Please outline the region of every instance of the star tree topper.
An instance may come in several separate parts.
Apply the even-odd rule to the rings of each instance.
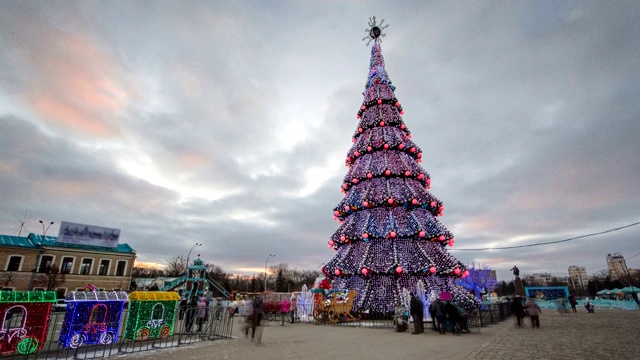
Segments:
[[[384,18],[378,25],[375,16],[373,17],[369,19],[368,28],[364,30],[369,34],[362,39],[364,41],[369,39],[365,46],[369,46],[372,40],[376,42],[381,42],[381,38],[387,36],[382,31],[390,26],[388,25],[382,26],[385,20]]]

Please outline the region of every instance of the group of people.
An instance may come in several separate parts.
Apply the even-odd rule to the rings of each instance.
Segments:
[[[185,330],[187,333],[191,333],[195,323],[197,326],[197,331],[201,333],[204,323],[207,321],[209,313],[208,313],[210,301],[206,297],[202,296],[199,298],[193,296],[188,300],[185,298],[181,300],[179,311],[179,320],[185,320]]]
[[[433,301],[429,306],[429,310],[432,320],[432,328],[441,334],[445,334],[447,329],[447,320],[450,325],[451,331],[454,335],[460,335],[463,331],[466,332],[468,327],[467,322],[467,316],[461,313],[460,309],[451,301],[443,301],[438,298]],[[424,315],[424,305],[420,299],[411,292],[410,307],[410,313],[413,319],[414,327],[412,334],[419,334],[424,332],[424,325],[423,321]]]
[[[523,302],[523,298],[519,296],[515,296],[513,299],[512,308],[517,321],[517,326],[520,327],[523,325],[523,321],[524,317],[529,316],[531,319],[532,328],[540,328],[540,324],[539,317],[542,312],[540,308],[537,304],[534,298],[530,298]]]
[[[262,329],[260,327],[264,312],[264,303],[261,296],[258,296],[254,299],[247,299],[244,304],[244,309],[245,321],[244,328],[245,336],[247,339],[251,331],[251,341],[256,340],[257,345],[261,343]],[[285,295],[278,304],[281,321],[280,327],[285,325],[285,319],[289,318],[291,323],[294,323],[296,318],[297,304],[297,298],[293,294],[289,300]]]

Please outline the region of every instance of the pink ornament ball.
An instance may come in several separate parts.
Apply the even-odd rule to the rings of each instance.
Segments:
[[[417,205],[418,203],[417,199],[412,199],[412,203],[413,205]]]
[[[394,238],[396,237],[396,233],[395,231],[391,231],[389,235],[390,235],[390,237]]]
[[[328,245],[328,248],[331,249],[332,247],[332,245]]]
[[[429,269],[432,274],[435,274],[436,272],[436,267],[432,266],[433,267],[429,267],[431,268]]]
[[[395,106],[398,107],[400,106],[400,104],[397,100],[397,102],[395,102]]]
[[[385,173],[386,176],[390,176],[391,175],[391,171],[390,170],[386,170]]]
[[[337,216],[333,216],[333,220],[337,220]]]
[[[455,268],[454,271],[455,274],[458,275],[462,272],[461,271],[459,268]]]
[[[407,178],[408,177],[411,175],[411,172],[407,170],[407,172],[406,170],[404,174]]]
[[[371,152],[372,151],[372,147],[370,146],[368,146],[367,149],[367,151]]]
[[[463,274],[463,277],[465,277],[469,276],[469,271],[467,270],[465,270]]]
[[[382,104],[382,99],[378,99],[377,102],[379,105]]]
[[[417,163],[422,163],[422,159],[420,157],[418,160],[417,158]]]
[[[388,149],[389,148],[389,144],[387,144],[385,143],[383,147],[385,148],[383,149]]]
[[[327,243],[331,246],[333,246],[334,245],[334,241],[332,240],[331,240]]]
[[[359,114],[355,117],[358,119],[361,119],[361,116]]]
[[[342,187],[345,189],[349,188],[348,187],[348,184],[346,183],[344,183]]]
[[[445,240],[445,236],[444,235],[440,235],[439,238],[440,241],[444,241]]]
[[[389,198],[388,201],[389,204],[393,204],[394,202],[393,198]]]
[[[400,112],[401,115],[404,115],[404,111],[402,109]]]
[[[429,184],[431,183],[431,179],[429,178],[427,178],[426,183]]]
[[[420,180],[422,180],[424,178],[424,174],[420,173],[422,174],[419,174],[417,178]]]
[[[347,238],[343,235],[341,235],[340,238],[341,241],[345,241],[346,239]]]
[[[338,269],[337,269],[334,271],[335,275],[339,276],[341,273],[342,272]]]
[[[410,150],[411,153],[413,153],[417,150],[416,149],[415,147],[411,147]]]
[[[448,243],[449,246],[452,247],[454,246],[455,242],[452,238]]]
[[[406,136],[410,139],[413,137],[411,136],[413,135],[409,134]]]
[[[339,211],[335,210],[337,211],[334,211],[334,215],[337,216],[340,214]]]
[[[361,109],[364,110],[366,110],[366,106],[364,105],[362,105]]]
[[[361,128],[358,128],[358,132],[361,133],[363,132],[363,128],[359,127]]]
[[[422,156],[422,152],[420,152],[417,154],[417,158],[421,158]]]
[[[361,236],[365,239],[367,239],[369,237],[368,233],[365,233]]]
[[[405,145],[402,143],[401,144],[400,143],[398,147],[400,150],[404,149]]]
[[[435,201],[431,201],[430,204],[431,207],[435,207],[436,206],[436,202]]]
[[[355,150],[357,151],[354,151],[354,154],[357,158],[360,154],[359,151]]]
[[[367,173],[367,178],[370,179],[372,178],[372,173]]]
[[[367,275],[369,271],[367,268],[362,268],[361,272],[362,272],[363,275]]]
[[[382,127],[384,127],[385,126],[385,122],[383,121],[382,121],[378,124]]]
[[[403,270],[402,267],[398,266],[398,268],[397,266],[395,270],[398,274],[402,273]]]
[[[352,182],[355,184],[359,183],[358,182],[358,180],[359,179],[356,178],[352,179]]]
[[[356,139],[354,138],[352,138],[352,143],[355,143],[356,141]]]
[[[420,237],[425,237],[426,235],[425,231],[420,231],[419,234]]]
[[[364,207],[368,207],[369,205],[368,201],[364,201],[363,204]]]
[[[403,124],[399,127],[404,130],[406,127],[406,126],[407,125]]]

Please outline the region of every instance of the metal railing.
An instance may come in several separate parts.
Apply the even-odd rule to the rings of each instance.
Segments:
[[[124,338],[125,325],[128,320],[129,312],[125,309],[122,316],[118,332],[117,340],[105,345],[101,344],[90,345],[82,344],[76,348],[66,347],[61,339],[66,312],[51,312],[46,335],[43,339],[38,339],[38,346],[42,341],[42,347],[34,353],[28,354],[21,354],[17,352],[7,353],[8,349],[1,349],[0,359],[96,359],[137,352],[182,346],[196,342],[231,338],[233,327],[233,318],[227,307],[209,307],[204,317],[197,318],[198,308],[184,308],[180,311],[174,324],[173,333],[169,336],[143,340],[129,340]],[[9,321],[0,332],[4,333],[6,329],[16,328],[17,321]],[[28,331],[32,333],[44,332],[44,325],[40,325],[40,328],[31,326]],[[49,314],[30,314],[30,316],[45,316]],[[107,324],[106,325],[116,328],[118,324]],[[77,329],[82,332],[82,326]],[[0,336],[0,342],[5,341]]]

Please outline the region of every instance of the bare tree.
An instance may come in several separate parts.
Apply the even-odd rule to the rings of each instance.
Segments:
[[[2,284],[3,288],[9,287],[10,284],[15,280],[16,276],[17,275],[13,272],[2,272],[4,273],[0,273],[0,284]]]
[[[156,266],[145,264],[140,263],[135,266],[132,270],[132,277],[143,277],[152,278],[159,277],[164,275],[164,271]]]
[[[181,276],[185,274],[187,269],[187,260],[185,256],[179,255],[168,259],[165,271],[166,276],[175,277]]]
[[[66,275],[63,273],[61,273],[58,267],[48,266],[44,269],[44,272],[38,274],[33,282],[38,286],[45,287],[47,291],[56,290],[58,287],[66,282]]]

